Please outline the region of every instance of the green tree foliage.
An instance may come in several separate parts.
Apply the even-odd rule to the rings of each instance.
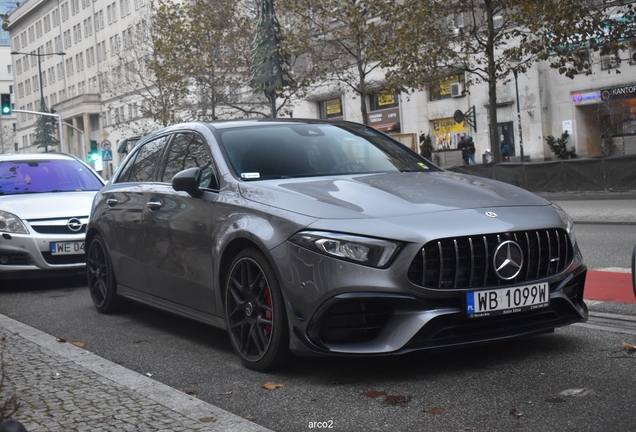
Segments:
[[[261,0],[259,16],[251,61],[252,76],[249,82],[255,91],[263,93],[271,104],[271,117],[277,117],[276,99],[282,88],[294,85],[294,80],[290,73],[290,66],[289,55],[282,49],[281,38],[281,28],[275,13],[273,0]]]
[[[380,68],[380,61],[384,55],[393,55],[388,50],[381,53],[371,48],[385,46],[392,30],[385,20],[378,19],[386,0],[280,0],[288,17],[290,28],[286,41],[291,51],[297,56],[304,58],[310,81],[317,81],[343,87],[354,92],[360,101],[360,108],[363,123],[368,124],[368,111],[367,100],[370,93],[384,85],[384,74]]]
[[[33,143],[39,148],[44,148],[47,153],[48,151],[48,147],[57,146],[59,142],[55,135],[57,130],[57,122],[55,117],[45,116],[38,116],[38,117],[35,123],[35,134]],[[42,111],[46,111],[44,107]]]
[[[556,138],[552,135],[545,137],[546,142],[550,149],[555,155],[558,159],[565,159],[576,158],[576,153],[573,145],[568,151],[567,144],[569,135],[567,131],[564,131],[560,138]]]
[[[424,0],[398,1],[390,0],[385,3],[383,17],[396,29],[390,42],[379,48],[378,56],[383,58],[383,66],[389,69],[388,80],[395,89],[406,91],[434,86],[447,76],[465,73],[467,86],[484,81],[488,85],[490,142],[498,144],[497,127],[497,84],[510,80],[510,74],[514,71],[524,73],[532,63],[538,60],[547,60],[564,75],[568,69],[561,66],[575,61],[574,52],[566,45],[574,40],[581,41],[597,38],[599,45],[603,34],[606,41],[625,30],[625,26],[613,29],[610,35],[604,34],[603,29],[607,27],[607,8],[594,6],[592,2],[576,0],[459,0],[450,1]],[[496,162],[502,161],[499,145],[492,145]]]

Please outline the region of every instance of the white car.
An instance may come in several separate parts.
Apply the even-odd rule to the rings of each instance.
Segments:
[[[92,201],[96,193],[104,184],[103,179],[87,165],[73,156],[59,153],[37,153],[33,154],[0,154],[0,279],[12,279],[30,276],[44,277],[85,272],[85,260],[84,245],[85,233]]]

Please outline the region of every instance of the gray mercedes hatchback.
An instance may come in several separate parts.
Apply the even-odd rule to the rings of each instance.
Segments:
[[[113,178],[94,198],[86,237],[89,292],[99,313],[115,311],[123,299],[130,299],[226,329],[237,354],[248,368],[262,371],[283,364],[290,355],[382,355],[490,341],[549,332],[560,326],[587,320],[588,314],[583,295],[586,272],[570,218],[558,206],[515,186],[443,170],[386,135],[364,125],[347,122],[278,119],[177,124],[143,138],[132,148]]]

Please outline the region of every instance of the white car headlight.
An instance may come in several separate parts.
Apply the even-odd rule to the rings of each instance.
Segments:
[[[573,220],[570,217],[564,210],[555,203],[551,203],[554,209],[556,210],[564,224],[564,227],[569,235],[574,246],[576,243],[576,238],[574,224]]]
[[[381,268],[387,266],[400,248],[400,244],[386,240],[328,232],[310,231],[296,233],[290,240],[291,242],[317,252],[331,256],[365,265]]]
[[[22,221],[15,215],[11,213],[3,211],[0,211],[0,232],[13,233],[28,234],[28,231]]]

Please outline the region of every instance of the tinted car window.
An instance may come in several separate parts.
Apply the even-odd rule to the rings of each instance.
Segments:
[[[162,182],[170,182],[176,173],[189,168],[198,167],[202,169],[201,181],[198,187],[205,188],[210,187],[211,182],[214,186],[217,182],[212,182],[214,175],[214,170],[212,161],[207,144],[203,138],[193,133],[181,133],[176,135],[172,142],[168,153],[166,165],[162,177]]]
[[[99,190],[102,186],[101,182],[87,167],[75,160],[31,160],[29,161],[12,161],[0,162],[0,195],[7,195],[33,193]]]
[[[163,148],[167,141],[168,137],[164,136],[156,139],[145,144],[137,151],[134,162],[127,164],[118,178],[117,182],[139,182],[152,181],[156,168],[160,161]]]
[[[436,169],[402,145],[367,127],[354,128],[329,125],[312,125],[292,124],[284,125],[239,128],[221,131],[221,142],[238,176],[245,180],[252,180],[287,177],[296,177],[367,172],[416,171],[427,171]]]

